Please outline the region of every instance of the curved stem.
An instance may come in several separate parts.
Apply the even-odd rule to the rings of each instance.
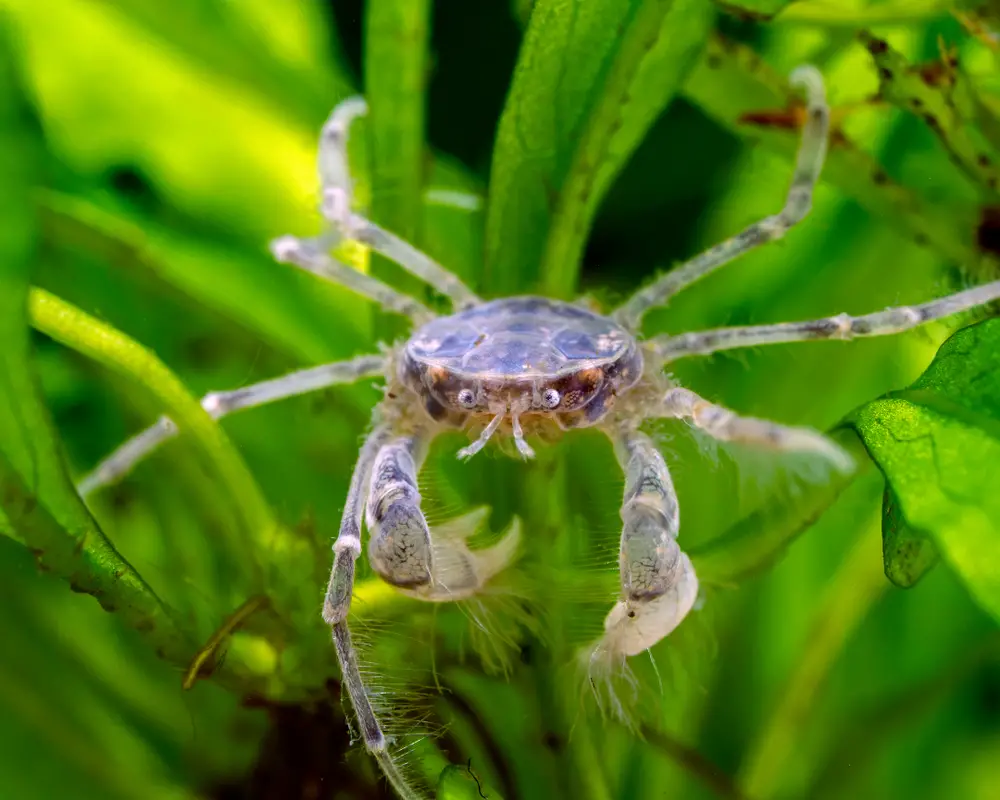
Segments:
[[[240,521],[242,538],[230,540],[228,556],[252,575],[259,584],[261,573],[256,553],[270,548],[278,531],[278,525],[253,477],[232,444],[199,402],[154,354],[124,334],[44,290],[33,288],[29,296],[30,323],[33,327],[68,347],[91,358],[128,379],[163,407],[182,432],[188,433],[209,473],[216,475],[225,488],[226,496],[234,518]]]

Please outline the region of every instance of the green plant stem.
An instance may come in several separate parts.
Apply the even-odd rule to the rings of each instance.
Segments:
[[[878,543],[880,536],[880,515],[874,514],[862,527],[861,534],[827,588],[817,610],[803,650],[804,654],[786,683],[781,699],[744,762],[740,783],[747,796],[762,799],[775,796],[782,787],[781,781],[785,768],[832,667],[844,646],[869,610],[889,586],[881,568]]]
[[[824,27],[836,27],[853,28],[876,25],[899,25],[925,22],[948,15],[955,5],[951,0],[898,0],[883,3],[866,8],[846,7],[844,3],[836,0],[818,0],[814,2],[795,2],[778,14],[773,21],[779,23],[814,25]]]
[[[236,450],[215,422],[170,370],[152,353],[129,337],[44,290],[33,288],[29,296],[29,312],[31,325],[60,343],[91,358],[131,381],[155,400],[185,434],[189,435],[210,474],[217,476],[223,487],[234,517],[240,522],[242,536],[229,538],[229,558],[252,576],[255,584],[261,584],[261,572],[256,553],[271,550],[278,526],[258,486]]]

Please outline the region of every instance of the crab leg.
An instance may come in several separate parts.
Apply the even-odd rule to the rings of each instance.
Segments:
[[[649,349],[665,363],[688,356],[706,355],[723,350],[764,345],[827,339],[846,340],[900,333],[938,319],[945,317],[1000,299],[1000,279],[919,305],[893,308],[856,317],[844,314],[817,320],[715,329],[672,336],[658,336],[649,341]]]
[[[791,83],[807,90],[806,117],[794,173],[784,207],[780,212],[751,225],[737,235],[718,244],[686,263],[672,270],[647,287],[638,291],[612,315],[626,328],[636,330],[649,309],[664,303],[672,296],[732,260],[761,245],[782,237],[805,217],[811,208],[813,191],[818,180],[825,157],[829,128],[829,114],[822,76],[813,66],[801,66],[791,74]]]
[[[356,650],[353,645],[347,621],[355,580],[355,563],[361,551],[360,525],[365,491],[377,453],[382,444],[392,436],[390,430],[383,425],[372,432],[363,445],[353,473],[338,536],[334,545],[334,562],[323,608],[323,619],[330,625],[344,685],[358,720],[365,746],[376,760],[392,786],[403,800],[414,800],[422,795],[410,785],[387,747],[387,740],[377,717],[363,679]]]
[[[774,450],[788,452],[814,453],[827,459],[841,472],[850,472],[853,468],[853,461],[845,451],[822,434],[809,428],[785,426],[768,420],[740,416],[725,407],[710,402],[688,389],[677,387],[667,391],[663,398],[661,412],[663,416],[685,419],[717,440],[727,442],[739,442]]]
[[[621,515],[623,522],[620,551],[621,598],[605,619],[605,633],[598,648],[621,657],[635,655],[653,646],[676,628],[692,608],[698,593],[698,581],[689,558],[678,547],[679,515],[677,498],[668,469],[662,456],[648,437],[638,432],[627,430],[614,434],[616,455],[625,473],[626,481]]]
[[[483,520],[483,513],[476,511],[454,521],[433,537],[420,508],[420,496],[417,486],[417,473],[427,447],[426,435],[419,433],[393,439],[382,446],[374,461],[366,509],[366,518],[371,537],[368,552],[369,563],[383,579],[421,599],[437,602],[459,600],[475,594],[497,573],[506,567],[515,556],[519,531],[515,526],[495,546],[472,552],[464,541],[476,531]]]
[[[386,358],[380,355],[365,355],[346,361],[327,364],[291,373],[281,377],[225,392],[211,392],[201,399],[202,407],[216,420],[231,413],[314,391],[334,385],[353,382],[365,377],[382,376],[386,368]],[[77,491],[83,496],[113,482],[128,473],[139,462],[179,432],[176,424],[165,415],[155,423],[120,446],[80,480]]]
[[[394,262],[450,299],[457,311],[477,304],[481,301],[462,281],[424,253],[364,217],[352,212],[353,194],[347,151],[348,136],[351,122],[357,117],[367,113],[367,105],[362,97],[352,97],[343,101],[334,108],[321,133],[319,151],[319,172],[322,190],[321,212],[339,234],[364,244]]]

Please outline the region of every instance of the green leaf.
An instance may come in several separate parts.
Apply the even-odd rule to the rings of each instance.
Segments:
[[[365,7],[365,94],[369,109],[366,121],[371,205],[370,213],[374,221],[407,241],[419,245],[426,161],[424,140],[430,6],[429,0],[370,0]],[[376,255],[371,262],[372,274],[405,291],[426,294],[428,290],[421,282],[387,259]],[[405,329],[398,317],[384,314],[376,318],[375,329],[397,335]]]
[[[1000,422],[1000,407],[995,400],[1000,394],[1000,319],[992,319],[959,331],[943,345],[930,367],[911,387],[865,405],[853,414],[851,421],[883,474],[909,526],[930,536],[946,562],[965,583],[975,600],[1000,621]]]
[[[160,655],[175,664],[182,664],[192,649],[169,611],[144,580],[107,540],[79,498],[66,471],[60,447],[38,393],[28,360],[29,348],[26,301],[38,230],[30,194],[40,179],[44,151],[36,121],[21,89],[4,18],[0,20],[0,45],[0,182],[5,189],[0,195],[0,500],[7,523],[33,552],[41,565],[66,579],[74,590],[94,596],[106,610],[116,611],[132,627],[141,632]]]
[[[799,487],[792,498],[768,504],[738,522],[719,537],[689,552],[700,580],[707,585],[730,585],[745,579],[774,564],[796,538],[810,528],[850,485],[869,471],[871,462],[854,432],[842,430],[834,431],[833,438],[854,457],[856,471],[848,475],[837,472],[817,484]]]
[[[436,800],[482,800],[486,798],[490,800],[502,800],[502,796],[482,781],[475,772],[471,764],[465,766],[449,765],[442,772],[436,790]]]
[[[666,107],[703,44],[715,15],[708,0],[538,0],[533,10],[499,128],[494,153],[486,228],[484,282],[489,293],[509,293],[541,281],[547,294],[567,297],[573,290],[590,225],[603,196],[657,116]]]
[[[715,0],[716,4],[725,12],[744,19],[763,21],[769,20],[796,0]]]
[[[711,38],[702,58],[692,71],[683,89],[685,97],[735,134],[752,139],[761,146],[792,158],[798,145],[793,111],[797,102],[786,78],[767,66],[751,48],[716,35]],[[983,270],[983,260],[974,238],[977,220],[960,209],[951,209],[940,205],[931,210],[915,192],[893,181],[875,159],[840,132],[829,150],[822,178],[855,201],[875,218],[894,226],[910,238],[931,248],[947,259],[961,264],[972,273]]]
[[[882,525],[883,547],[883,560],[886,577],[899,588],[909,588],[915,585],[925,573],[938,562],[938,553],[933,542],[924,532],[916,530],[910,525],[902,514],[898,500],[890,487],[886,487],[883,494]]]
[[[70,348],[94,359],[136,383],[138,387],[154,397],[182,432],[189,434],[209,473],[218,476],[242,530],[230,533],[229,556],[233,563],[241,565],[244,574],[256,574],[259,581],[259,566],[255,557],[255,545],[269,550],[278,532],[278,525],[253,477],[236,450],[215,422],[177,378],[155,355],[127,336],[43,290],[33,289],[29,302],[31,324],[40,331]]]
[[[910,64],[902,54],[894,49],[884,40],[863,32],[859,36],[871,55],[878,70],[881,96],[890,103],[921,118],[940,141],[957,165],[977,183],[995,194],[1000,193],[1000,172],[995,163],[995,153],[991,150],[987,150],[982,135],[965,116],[956,103],[953,88],[955,81],[949,73],[958,69],[957,63],[938,63],[925,66]]]

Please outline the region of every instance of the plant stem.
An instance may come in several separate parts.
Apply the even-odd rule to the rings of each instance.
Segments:
[[[93,359],[128,379],[162,406],[181,431],[189,435],[210,474],[217,475],[224,487],[234,518],[240,521],[242,537],[230,537],[228,558],[253,576],[253,582],[259,587],[262,578],[257,553],[271,550],[279,528],[257,484],[236,450],[222,431],[181,382],[154,354],[124,334],[46,291],[34,287],[29,294],[29,312],[31,325],[62,344]]]
[[[789,677],[779,702],[744,762],[740,783],[748,797],[771,798],[781,789],[786,766],[831,669],[846,643],[872,606],[890,585],[883,574],[879,550],[880,534],[880,514],[874,513],[864,523],[860,536],[828,586],[816,612],[804,649],[804,655]]]

